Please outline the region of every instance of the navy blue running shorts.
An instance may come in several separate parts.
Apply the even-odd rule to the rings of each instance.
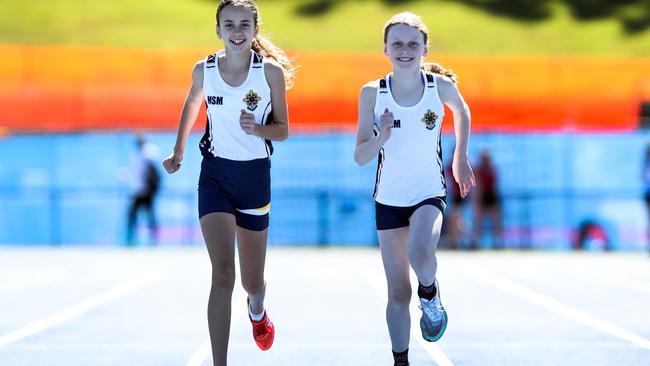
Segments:
[[[446,196],[436,197],[426,199],[412,206],[405,207],[391,206],[375,202],[376,214],[376,222],[377,230],[389,230],[409,226],[411,215],[420,207],[426,205],[431,205],[436,207],[444,214],[446,206]]]
[[[209,213],[220,212],[230,213],[235,216],[237,226],[254,231],[261,231],[269,227],[270,197],[270,159],[266,158],[244,161],[238,161],[215,157],[204,157],[201,166],[201,171],[199,179],[198,202],[199,219]]]

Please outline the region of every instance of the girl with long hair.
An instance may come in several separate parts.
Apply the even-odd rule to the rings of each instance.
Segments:
[[[288,138],[288,115],[285,90],[291,86],[295,69],[285,53],[259,34],[260,18],[256,4],[250,0],[225,0],[220,2],[216,14],[216,34],[223,41],[224,50],[208,56],[194,65],[191,85],[182,110],[176,143],[172,154],[162,163],[169,174],[179,171],[184,155],[186,142],[202,103],[207,105],[207,118],[205,132],[199,145],[203,157],[198,186],[199,201],[198,212],[202,231],[212,266],[212,282],[208,305],[208,322],[214,365],[226,365],[230,327],[232,294],[235,282],[235,238],[239,255],[242,285],[248,296],[247,304],[255,342],[261,350],[268,350],[273,344],[275,329],[264,308],[266,284],[264,276],[270,209],[270,159],[273,149],[271,141],[282,141]]]

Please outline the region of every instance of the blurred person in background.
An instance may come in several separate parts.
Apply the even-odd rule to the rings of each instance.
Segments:
[[[446,192],[440,142],[440,136],[445,104],[453,111],[456,136],[456,147],[453,160],[453,174],[460,187],[461,196],[466,196],[475,180],[468,159],[468,146],[470,130],[470,111],[456,86],[454,74],[437,64],[421,62],[428,52],[428,31],[420,17],[412,13],[401,13],[394,16],[384,25],[384,52],[392,64],[392,73],[376,81],[369,82],[361,89],[354,159],[362,166],[378,155],[378,164],[374,196],[376,203],[376,221],[382,258],[388,286],[388,298],[386,318],[392,345],[394,365],[407,366],[410,332],[410,318],[409,307],[412,291],[409,276],[410,266],[415,271],[419,284],[417,291],[422,311],[420,325],[423,338],[429,342],[437,341],[444,333],[447,322],[447,314],[441,303],[436,277],[437,265],[436,252],[445,206]]]
[[[447,206],[443,222],[442,233],[442,240],[446,248],[453,249],[458,249],[467,244],[466,243],[465,233],[466,229],[466,223],[463,216],[463,210],[466,202],[465,198],[461,195],[460,187],[454,178],[452,160],[445,167],[445,178],[448,192],[447,196],[451,198],[451,204]],[[453,156],[453,149],[450,155]]]
[[[127,245],[134,245],[137,226],[138,216],[141,211],[146,215],[150,237],[150,242],[156,245],[158,238],[158,228],[155,210],[155,202],[160,186],[160,174],[158,169],[157,154],[157,148],[152,144],[147,141],[145,135],[139,134],[136,138],[137,155],[128,174],[132,192],[127,218]]]
[[[645,236],[647,250],[650,252],[650,143],[646,147],[643,168],[643,178],[644,198],[647,212],[648,216],[648,226],[646,227]]]
[[[216,30],[218,38],[223,41],[225,49],[194,64],[191,84],[181,115],[176,143],[172,154],[162,162],[168,174],[174,173],[180,169],[188,136],[202,104],[206,103],[208,120],[199,147],[203,157],[199,181],[199,219],[212,266],[212,284],[208,304],[208,324],[214,365],[226,365],[230,329],[232,297],[235,280],[235,238],[237,242],[243,288],[247,293],[247,305],[255,342],[261,350],[268,350],[273,344],[275,328],[267,315],[264,305],[266,285],[264,273],[270,210],[270,172],[272,148],[270,140],[282,141],[288,138],[288,115],[285,88],[291,85],[295,69],[285,53],[259,34],[260,19],[257,7],[252,0],[226,0],[219,3],[216,14]]]
[[[473,206],[474,210],[474,227],[473,238],[471,246],[475,248],[479,247],[483,237],[483,230],[487,221],[489,223],[491,231],[491,244],[493,248],[504,248],[502,229],[501,202],[498,187],[498,172],[493,164],[490,152],[486,149],[481,152],[479,163],[475,166],[476,180],[476,188],[473,196],[474,198]]]

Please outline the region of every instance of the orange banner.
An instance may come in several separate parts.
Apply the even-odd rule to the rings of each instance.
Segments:
[[[189,84],[193,63],[212,51],[207,49],[173,50],[151,50],[123,48],[4,45],[0,49],[0,129],[6,131],[72,131],[94,129],[132,129],[175,130]],[[637,127],[640,102],[650,100],[650,58],[631,58],[567,56],[516,56],[510,57],[434,56],[436,61],[455,71],[459,77],[459,87],[472,111],[472,130],[477,131],[579,130],[629,130]],[[296,63],[300,65],[295,87],[287,93],[292,131],[321,132],[335,130],[353,130],[356,124],[359,89],[367,82],[379,78],[391,70],[388,61],[381,53],[325,52],[292,52]],[[202,130],[204,118],[202,114],[195,127]],[[453,130],[453,125],[449,119],[445,126],[446,131]]]

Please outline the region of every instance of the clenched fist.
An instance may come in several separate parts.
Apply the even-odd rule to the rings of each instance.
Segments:
[[[257,135],[257,128],[258,124],[255,121],[255,115],[247,112],[242,108],[239,121],[242,129],[246,134],[251,135]]]
[[[394,117],[393,113],[388,110],[386,107],[384,113],[380,117],[378,132],[378,138],[383,140],[385,142],[389,138],[391,134],[391,130],[394,124]]]
[[[183,158],[182,156],[180,157],[174,154],[172,154],[164,160],[162,164],[165,169],[167,173],[172,174],[179,170],[181,166],[181,162]]]

